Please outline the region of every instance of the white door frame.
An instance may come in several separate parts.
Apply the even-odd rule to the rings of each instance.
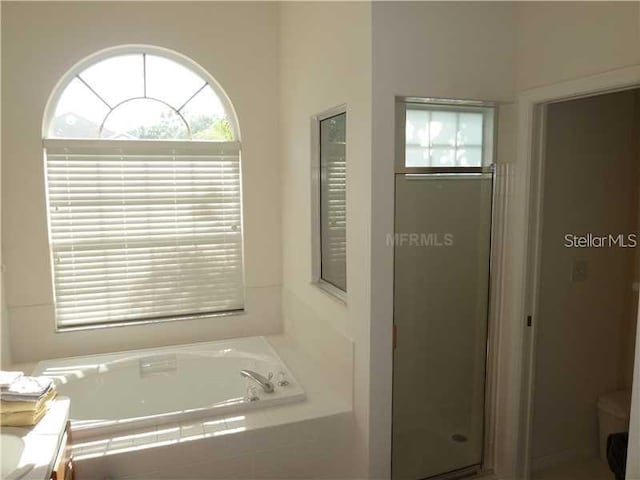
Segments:
[[[544,141],[544,113],[546,104],[576,98],[608,93],[640,85],[640,66],[634,66],[525,91],[518,95],[517,106],[518,118],[517,159],[511,180],[512,196],[508,201],[511,205],[508,218],[509,240],[510,276],[513,281],[513,315],[509,321],[514,322],[510,331],[511,340],[505,358],[513,359],[510,381],[510,411],[517,413],[510,427],[509,437],[516,440],[513,451],[510,478],[529,480],[531,471],[531,446],[533,411],[533,390],[536,338],[537,301],[540,257],[540,216],[543,184],[542,179],[544,164],[541,147]],[[632,435],[628,451],[630,456],[640,455],[640,448],[636,436]],[[634,411],[638,409],[640,399],[633,398]],[[530,314],[533,319],[531,327],[527,327],[527,318]],[[636,349],[636,356],[640,355],[640,349]],[[637,461],[631,457],[628,462]],[[632,411],[632,416],[640,414]]]

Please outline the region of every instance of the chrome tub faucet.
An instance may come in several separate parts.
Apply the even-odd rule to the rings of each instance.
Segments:
[[[274,387],[273,383],[269,379],[254,371],[246,369],[240,371],[241,376],[246,377],[258,384],[262,388],[265,393],[274,393]]]

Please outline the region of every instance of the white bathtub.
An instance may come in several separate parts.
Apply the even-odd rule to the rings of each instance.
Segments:
[[[60,359],[39,362],[34,374],[53,377],[61,395],[71,397],[70,417],[75,438],[85,438],[93,436],[195,418],[201,418],[297,401],[305,398],[305,392],[275,351],[262,336],[229,340],[91,356]],[[273,372],[274,393],[265,393],[259,386],[240,375],[242,369],[250,369],[266,376]],[[250,401],[247,394],[250,386],[254,386],[260,400]],[[282,376],[290,383],[285,386],[277,385]]]

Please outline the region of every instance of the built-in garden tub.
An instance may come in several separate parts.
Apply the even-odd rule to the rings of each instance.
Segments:
[[[97,436],[108,432],[129,431],[140,428],[225,414],[303,400],[305,392],[275,351],[263,337],[249,337],[229,340],[194,344],[190,345],[43,361],[38,364],[35,374],[53,377],[61,395],[72,399],[70,416],[74,437],[78,439]],[[270,379],[275,391],[267,394],[259,384],[240,374],[244,370],[250,370]]]
[[[353,418],[351,400],[333,386],[335,371],[326,372],[322,362],[313,359],[284,336],[242,338],[188,345],[43,361],[36,366],[35,374],[53,376],[61,395],[71,398],[70,420],[77,480],[131,479],[300,478],[346,478],[351,476]],[[268,378],[271,372],[274,393],[266,393],[258,383],[240,374],[241,370],[250,370]],[[341,349],[336,345],[335,357]]]

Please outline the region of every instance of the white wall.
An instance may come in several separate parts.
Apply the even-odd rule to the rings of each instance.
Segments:
[[[632,392],[632,405],[629,430],[629,444],[631,447],[640,445],[640,353],[640,349],[636,349],[634,368],[635,375]],[[626,474],[627,480],[636,480],[640,479],[640,454],[631,450],[631,454],[628,453],[626,469]],[[636,328],[636,345],[640,345],[640,329]],[[636,308],[640,313],[640,301]],[[636,321],[640,324],[640,319],[636,316]]]
[[[369,340],[368,336],[369,308],[369,223],[371,216],[370,192],[371,116],[371,7],[368,3],[332,2],[284,2],[280,7],[280,59],[281,161],[283,188],[283,307],[286,334],[307,354],[323,366],[349,401],[353,397],[356,422],[355,444],[353,448],[354,474],[359,477],[367,476],[368,464],[367,452],[369,423]],[[341,104],[347,105],[347,296],[346,305],[311,284],[311,158],[310,117]]]
[[[281,258],[280,178],[278,158],[278,112],[277,5],[271,3],[173,2],[111,4],[104,2],[13,2],[2,4],[2,85],[4,93],[2,132],[3,182],[3,230],[6,290],[14,362],[246,335],[281,331],[280,306]],[[152,326],[112,328],[95,331],[55,333],[47,240],[41,140],[42,117],[48,96],[61,76],[78,61],[100,49],[127,43],[150,44],[175,50],[191,58],[215,77],[227,92],[238,114],[243,140],[243,178],[247,312],[241,316],[167,323]]]
[[[12,357],[12,352],[10,338],[10,328],[8,316],[5,303],[4,284],[4,276],[0,271],[0,338],[0,367],[7,370],[13,362]]]
[[[385,242],[385,234],[393,232],[394,178],[394,99],[395,95],[488,100],[504,102],[513,99],[513,6],[509,3],[471,2],[373,2],[373,129],[372,228],[371,345],[372,395],[371,416],[377,420],[372,425],[372,469],[380,478],[389,472],[393,289],[393,251]],[[402,342],[402,332],[398,332],[398,342]]]
[[[577,455],[597,454],[598,442],[596,405],[599,396],[625,386],[624,372],[628,369],[623,363],[634,311],[632,307],[634,262],[634,249],[616,248],[566,248],[564,235],[569,234],[584,235],[588,233],[599,235],[636,232],[638,161],[635,150],[638,132],[634,130],[635,91],[631,91],[550,105],[548,109],[545,157],[545,173],[539,312],[537,322],[533,448],[534,466]],[[587,279],[572,280],[572,268],[575,261],[587,262]]]
[[[11,348],[8,317],[6,311],[4,288],[4,274],[1,267],[2,263],[2,246],[1,223],[0,226],[0,366],[6,369],[12,362]],[[0,103],[1,105],[2,67],[0,61]],[[2,140],[1,126],[2,124],[0,117],[0,150],[1,152]],[[0,10],[0,26],[2,23],[1,9]],[[1,190],[1,174],[0,176],[0,192]],[[1,210],[1,196],[0,194],[0,212]],[[2,44],[0,37],[0,39],[0,52]],[[0,172],[2,168],[1,161],[0,163]]]
[[[637,323],[638,305],[638,291],[632,297],[631,302],[633,314],[629,319],[628,328],[629,333],[626,338],[622,361],[623,365],[623,376],[625,386],[631,386],[633,382],[634,365]],[[635,113],[634,118],[635,140],[633,148],[636,161],[640,166],[640,88],[635,93]],[[634,282],[640,285],[640,248],[635,249],[634,270]],[[640,232],[640,193],[638,197],[636,224],[636,232]],[[637,180],[636,187],[640,192],[640,171]]]
[[[516,2],[516,87],[520,90],[556,83],[640,63],[640,4],[636,2]]]

